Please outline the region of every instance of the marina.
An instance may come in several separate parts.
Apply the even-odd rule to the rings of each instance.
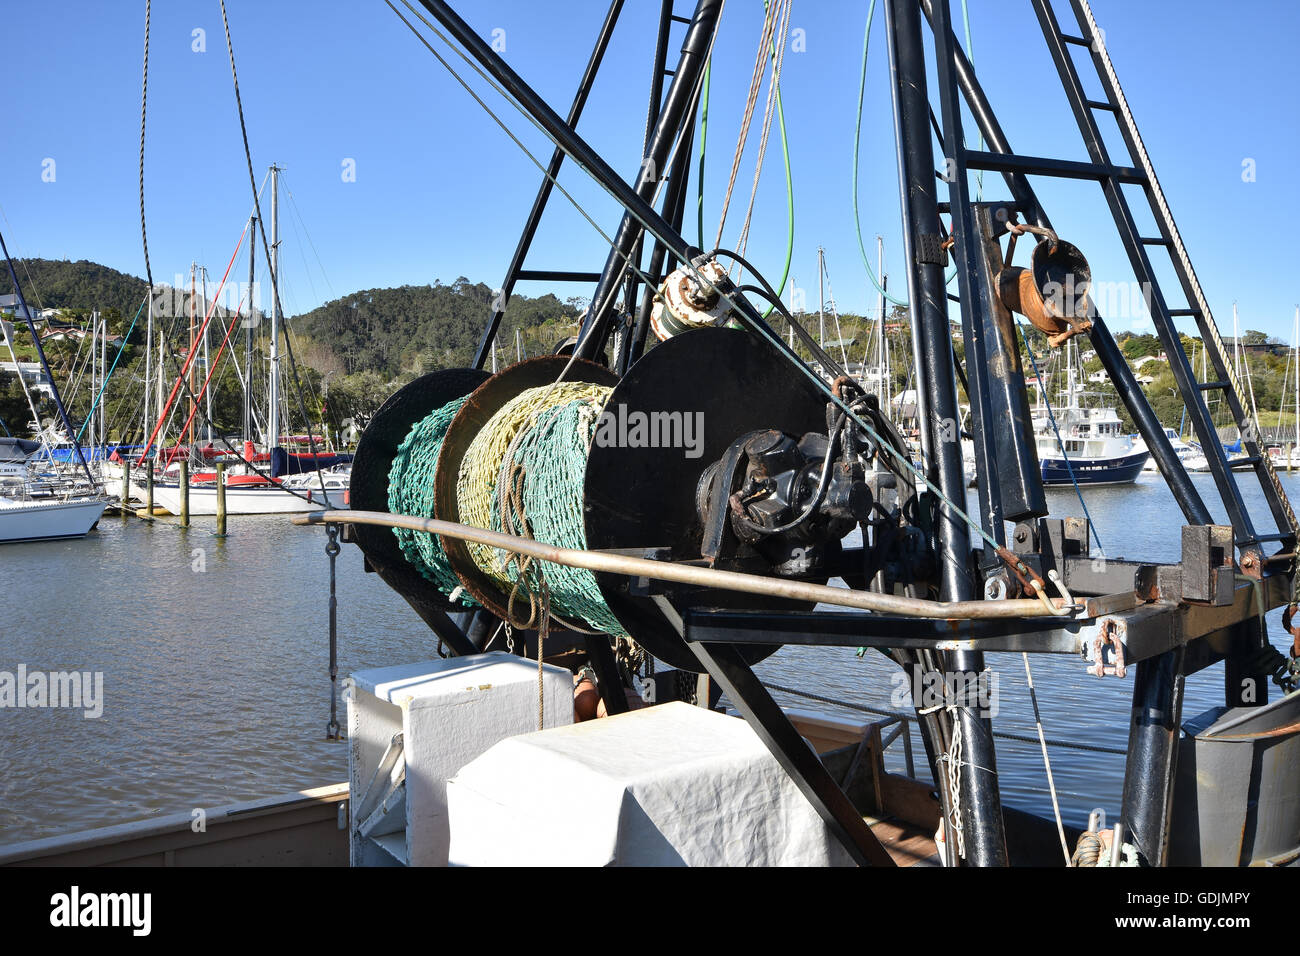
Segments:
[[[996,11],[1037,46],[1039,82],[1016,103],[992,53],[976,56],[968,0],[873,0],[865,9],[849,210],[819,207],[815,298],[799,287],[794,178],[781,80],[808,40],[791,0],[724,17],[724,0],[609,5],[579,16],[589,54],[566,114],[550,80],[510,56],[507,35],[446,0],[385,0],[402,49],[459,98],[435,110],[507,135],[528,175],[484,165],[471,180],[521,213],[487,240],[465,222],[462,248],[489,247],[500,285],[439,281],[372,287],[337,295],[281,163],[261,160],[267,129],[246,120],[274,98],[260,59],[235,53],[257,16],[217,0],[237,130],[232,197],[182,241],[145,186],[178,175],[148,128],[180,76],[145,0],[137,192],[144,279],[97,264],[5,256],[0,424],[0,580],[9,596],[0,651],[0,866],[459,867],[1281,868],[1300,866],[1300,481],[1300,306],[1289,341],[1242,325],[1237,300],[1224,337],[1178,224],[1123,84],[1090,0],[1027,0],[1019,14]],[[610,122],[645,101],[645,87],[610,75],[635,40],[652,69],[645,129]],[[864,272],[837,301],[830,277],[854,236]],[[786,208],[757,202],[764,168],[784,166]],[[602,242],[553,239],[575,210]],[[466,184],[435,174],[432,191],[459,205]],[[606,96],[603,132],[581,119],[590,96]],[[49,916],[61,927],[80,898],[74,885]],[[872,157],[862,157],[864,115],[879,125]],[[861,205],[883,231],[869,254]],[[1033,113],[1032,94],[1056,97],[1056,114]],[[225,271],[200,264],[216,235]],[[340,215],[319,200],[311,208],[338,232]],[[355,185],[358,159],[347,156],[337,179]]]

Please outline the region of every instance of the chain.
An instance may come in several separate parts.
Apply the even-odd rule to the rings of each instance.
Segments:
[[[962,733],[955,707],[950,705],[947,709],[952,716],[952,731],[950,747],[944,758],[947,764],[950,812],[950,816],[947,836],[953,837],[956,856],[965,859],[964,829],[961,819],[960,788],[960,771],[962,755]]]
[[[329,597],[328,604],[329,638],[330,717],[327,727],[326,739],[331,740],[341,740],[341,735],[337,712],[337,677],[338,673],[337,654],[337,605],[336,582],[336,560],[341,550],[338,540],[338,526],[330,523],[327,527],[327,542],[325,548],[329,561]]]

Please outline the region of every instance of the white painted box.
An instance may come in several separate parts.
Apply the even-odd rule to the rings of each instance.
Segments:
[[[399,665],[356,672],[347,680],[352,865],[446,865],[449,841],[446,783],[463,766],[503,739],[538,730],[538,664],[504,652]],[[543,672],[544,727],[570,725],[573,721],[573,680],[567,669],[546,665]],[[393,767],[381,766],[387,752]],[[401,734],[400,743],[393,748],[394,736]]]

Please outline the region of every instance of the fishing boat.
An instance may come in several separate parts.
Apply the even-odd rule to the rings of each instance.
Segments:
[[[1076,365],[1071,359],[1074,343],[1067,343],[1065,384],[1061,392],[1063,403],[1054,408],[1043,401],[1037,409],[1033,422],[1043,484],[1047,486],[1098,485],[1126,484],[1134,482],[1150,458],[1148,450],[1125,432],[1116,410],[1101,393],[1085,392],[1077,377]]]
[[[1194,484],[1091,298],[1088,260],[1057,233],[1030,177],[1081,176],[1103,184],[1116,227],[1152,303],[1152,322],[1174,350],[1183,345],[1145,246],[1167,249],[1190,313],[1210,332],[1216,327],[1087,0],[1069,0],[1078,24],[1065,32],[1048,0],[1031,1],[1092,164],[1015,154],[956,36],[950,0],[884,1],[912,333],[916,419],[925,461],[918,467],[888,407],[822,350],[757,267],[730,248],[699,249],[685,238],[685,182],[722,0],[700,0],[688,18],[664,4],[652,73],[650,135],[626,146],[637,167],[668,172],[628,182],[575,128],[623,4],[613,2],[566,120],[443,0],[423,0],[438,29],[552,139],[555,151],[470,365],[425,373],[393,394],[365,427],[350,475],[351,508],[296,516],[327,533],[331,701],[325,736],[349,741],[349,783],[221,813],[253,824],[217,828],[234,841],[278,818],[283,860],[305,845],[287,822],[346,831],[350,864],[896,864],[925,861],[960,868],[1052,861],[1061,866],[1288,865],[1300,860],[1300,637],[1283,653],[1269,641],[1265,614],[1294,600],[1300,531],[1281,482],[1249,436],[1246,466],[1230,466],[1184,354],[1170,366],[1216,482]],[[1055,811],[1050,819],[1005,806],[987,684],[990,651],[1021,657],[1036,715],[1031,659],[1046,654],[1101,679],[1130,682],[1117,708],[1129,721],[1123,796],[1082,794],[1094,807],[1109,799],[1112,825],[1066,826],[1041,719],[1035,726]],[[1041,421],[1036,429],[1018,349],[1017,313],[1060,348],[1085,331],[1148,448],[1128,455],[1115,408],[1084,406],[1071,376],[1057,422],[1067,466],[1129,458],[1081,480],[1091,485],[1155,457],[1185,522],[1178,560],[1097,559],[1090,520],[1052,510]],[[577,337],[553,353],[487,371],[508,294],[520,278],[591,276],[523,268],[565,156],[598,182],[623,210]],[[784,646],[853,649],[909,686],[905,710],[848,726],[784,707],[754,668]],[[431,628],[439,657],[355,670],[347,679],[346,719],[340,717],[336,561],[361,560]],[[173,819],[0,855],[16,864],[59,859],[59,848],[92,860],[166,859],[195,843]],[[945,265],[956,260],[965,382],[980,507],[966,510],[958,378]],[[768,3],[755,71],[787,47],[789,0]],[[918,728],[926,755],[898,774],[883,768],[900,723]],[[1140,186],[1163,241],[1141,238],[1121,183]],[[1184,684],[1197,679],[1222,692],[1222,705],[1184,716]],[[1112,156],[1092,117],[1099,103],[1120,123],[1126,155]],[[972,173],[1000,172],[1011,198],[975,200]],[[763,316],[770,306],[815,359],[821,374]],[[1242,407],[1218,344],[1212,359],[1230,405]],[[1084,93],[1080,63],[1096,69],[1103,93]],[[1203,492],[1216,492],[1230,524],[1216,524]],[[1026,267],[1011,264],[1017,242],[1033,243]],[[728,272],[737,266],[757,283],[738,287]],[[796,693],[831,700],[825,687]]]

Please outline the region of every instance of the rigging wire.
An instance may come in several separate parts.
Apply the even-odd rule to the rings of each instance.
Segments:
[[[268,263],[272,261],[269,244],[260,210],[260,203],[238,83],[235,58],[226,9],[225,0],[219,0],[232,76],[232,80],[241,130],[241,136],[249,177],[250,186],[254,199],[254,207],[265,256]],[[285,342],[295,394],[306,429],[309,448],[321,488],[324,489],[324,480],[321,470],[313,432],[313,422],[307,411],[290,337],[286,334]],[[277,313],[283,315],[278,286],[278,261],[277,267],[270,270],[273,300]],[[278,443],[278,436],[269,436],[273,443]]]
[[[1091,538],[1097,545],[1099,551],[1104,557],[1105,549],[1096,530],[1096,525],[1089,512],[1059,429],[1046,388],[1046,383],[1039,368],[1023,324],[1017,320],[1017,326],[1039,383],[1039,392],[1043,400],[1050,422],[1078,500],[1091,528]]]
[[[872,268],[866,249],[861,225],[858,199],[859,193],[859,155],[870,36],[876,1],[871,0],[867,15],[863,44],[862,65],[859,84],[853,155],[852,204],[857,240],[861,258],[873,287],[888,301],[894,305],[905,308],[909,307],[909,302],[893,295],[885,289]],[[962,0],[967,23],[968,57],[970,59],[969,36],[969,20],[966,0]],[[946,284],[951,284],[958,272],[956,266],[946,279]],[[982,194],[982,178],[978,186]]]
[[[775,0],[774,8],[775,12],[774,27],[768,46],[770,50],[771,72],[762,126],[760,131],[754,175],[751,191],[737,244],[738,252],[745,253],[752,220],[753,211],[770,135],[776,100],[780,89],[780,81],[788,35],[790,11],[792,0]]]
[[[331,295],[336,295],[320,256],[308,229],[305,220],[296,204],[296,199],[288,185],[282,170],[280,179],[290,200],[290,206],[312,251],[322,278]]]
[[[794,353],[787,351],[785,343],[763,322],[753,324],[753,331],[766,340],[836,406],[845,412],[849,419],[859,426],[931,492],[942,506],[994,549],[1001,547],[994,537],[962,508],[952,501],[904,452],[894,448],[889,441],[851,409],[844,400],[836,396],[824,380]],[[659,234],[636,210],[626,206],[612,188],[595,176],[573,155],[571,150],[538,121],[471,57],[425,18],[420,16],[430,31],[556,146],[566,153],[576,166],[585,172],[648,231],[662,242],[687,267],[695,281],[740,313],[733,297],[717,286],[692,265],[686,249],[680,248],[667,236]],[[599,227],[581,205],[551,177],[545,168],[483,100],[392,4],[390,0],[385,1],[457,81],[565,196],[617,252],[613,242]],[[640,272],[625,255],[629,268]]]
[[[550,176],[546,166],[541,162],[486,103],[434,48],[404,15],[388,0],[384,1],[429,51],[527,157],[582,216],[625,263],[625,268],[630,269],[649,287],[653,287],[653,282],[633,261],[632,257],[619,251],[615,242],[600,226],[591,215],[555,177]],[[412,8],[413,12],[450,47],[458,52],[453,44],[416,11]],[[688,261],[682,251],[674,249],[671,244],[665,241],[665,246],[683,261]],[[581,163],[569,156],[576,166],[585,170]],[[407,0],[401,0],[409,7]],[[498,92],[505,93],[497,87]]]
[[[795,205],[788,136],[785,120],[783,100],[778,81],[775,88],[775,96],[777,124],[780,133],[786,189],[787,225],[786,250],[778,291],[783,294],[789,280],[794,244]],[[699,156],[697,183],[697,221],[698,245],[703,249],[704,181],[711,63],[706,63],[703,86],[700,126],[701,142]],[[776,70],[777,46],[773,40],[769,45],[769,59]],[[770,316],[775,307],[770,304],[762,314],[764,319]],[[761,156],[755,172],[756,182],[762,163]],[[764,0],[765,12],[768,7],[768,0]],[[723,228],[720,221],[719,238]],[[726,214],[724,207],[723,220]]]
[[[119,347],[112,364],[105,374],[104,379],[86,417],[73,442],[79,442],[90,420],[97,408],[108,384],[111,379],[144,307],[150,301],[147,294],[144,300],[138,309]]]
[[[146,9],[143,50],[140,144],[138,163],[138,181],[139,203],[142,244],[148,289],[151,294],[154,287],[147,238],[147,221],[145,213],[145,156],[149,54],[150,46],[151,0],[146,0]],[[238,450],[222,434],[221,441],[232,454],[255,474],[268,481],[274,481],[271,476],[259,468]],[[158,327],[162,340],[164,354],[170,357],[174,367],[177,363],[176,352],[165,322],[159,322]],[[177,378],[187,398],[197,406],[201,406],[184,376],[178,372]],[[277,483],[281,490],[303,500],[310,501],[309,496]],[[246,156],[249,160],[251,177],[251,155],[248,151],[246,133],[244,140]],[[256,181],[253,177],[255,208],[257,204]],[[200,407],[199,413],[207,423],[207,417]],[[225,19],[224,0],[222,0],[223,23]],[[243,126],[242,106],[240,112],[241,130]],[[227,40],[229,49],[229,35],[227,22]],[[164,373],[160,362],[159,375]],[[147,456],[149,450],[147,446],[143,451]],[[317,459],[317,472],[319,477],[319,463]],[[232,50],[232,75],[234,70]],[[310,433],[310,419],[307,429]]]
[[[723,195],[722,209],[714,245],[720,247],[731,200],[757,102],[758,92],[762,82],[764,56],[774,30],[781,5],[781,0],[774,7],[765,3],[765,14],[756,56],[752,72],[737,142],[734,152],[728,183]]]

